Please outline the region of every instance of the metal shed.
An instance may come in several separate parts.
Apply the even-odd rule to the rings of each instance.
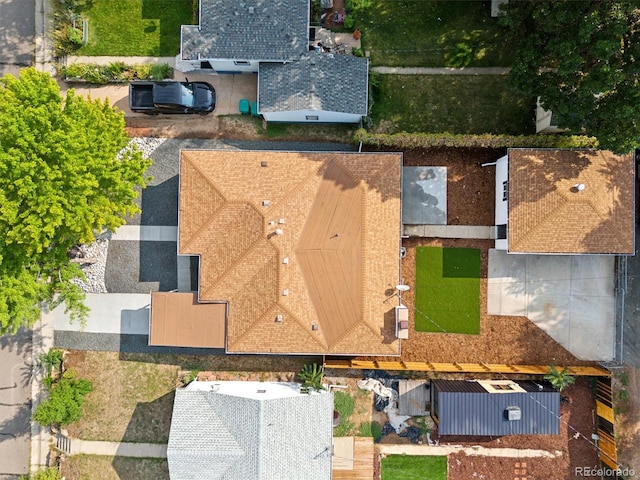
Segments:
[[[560,394],[546,382],[504,380],[470,381],[445,380],[431,380],[431,416],[438,426],[438,435],[456,435],[499,436],[517,434],[559,434]]]

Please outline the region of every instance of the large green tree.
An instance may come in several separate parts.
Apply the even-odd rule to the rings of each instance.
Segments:
[[[516,91],[533,97],[540,96],[543,107],[552,111],[558,124],[575,132],[582,131],[599,139],[600,147],[620,153],[627,153],[640,145],[640,5],[639,1],[552,0],[512,1],[504,5],[500,23],[507,28],[507,41],[513,45],[516,55],[509,81]]]
[[[72,245],[95,241],[95,234],[105,229],[113,230],[124,223],[125,216],[138,213],[136,185],[144,188],[147,180],[145,172],[150,164],[137,149],[124,149],[129,141],[125,131],[123,114],[104,102],[77,97],[71,89],[63,98],[56,82],[48,75],[29,68],[21,71],[19,78],[7,75],[0,79],[0,334],[16,331],[19,327],[32,325],[37,319],[43,304],[52,308],[63,303],[73,320],[86,319],[87,309],[83,304],[84,293],[70,280],[83,277],[79,265],[69,262],[67,254]]]

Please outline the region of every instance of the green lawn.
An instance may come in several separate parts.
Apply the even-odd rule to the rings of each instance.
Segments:
[[[467,0],[463,1],[397,0],[349,0],[352,7],[350,14],[354,17],[354,28],[360,28],[363,33],[362,38],[363,49],[370,51],[373,65],[413,67],[509,66],[511,62],[511,48],[501,37],[502,32],[495,19],[490,16],[490,1]]]
[[[382,459],[382,480],[447,480],[447,456],[420,456],[398,455],[390,455]]]
[[[375,76],[379,86],[374,90],[372,115],[373,125],[372,130],[382,133],[413,132],[442,132],[476,134],[486,133],[519,135],[518,134],[535,134],[534,112],[535,108],[533,99],[516,95],[507,89],[507,77],[500,75],[410,75],[380,74]]]
[[[77,55],[101,56],[176,56],[180,49],[180,25],[194,23],[194,5],[197,13],[198,1],[190,0],[94,0],[81,13],[89,22],[89,43],[77,51]]]
[[[476,249],[458,248],[418,247],[416,257],[416,279],[415,322],[417,331],[474,334],[479,334],[480,251]]]

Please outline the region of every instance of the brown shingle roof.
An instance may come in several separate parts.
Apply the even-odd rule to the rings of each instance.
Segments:
[[[199,303],[195,293],[169,292],[151,292],[151,314],[149,344],[159,346],[176,346],[210,348],[225,348],[226,303]]]
[[[393,302],[387,301],[388,293],[398,282],[400,274],[400,224],[401,154],[309,153],[255,151],[182,151],[180,172],[180,197],[179,254],[200,254],[200,300],[228,302],[227,346],[228,352],[313,353],[394,355],[399,353],[399,344],[394,337]],[[275,322],[278,315],[282,315],[282,322]]]
[[[632,154],[619,156],[607,151],[585,150],[558,150],[510,149],[509,154],[509,196],[508,239],[510,252],[529,253],[634,254],[634,159]],[[582,183],[585,188],[580,192],[574,187]]]

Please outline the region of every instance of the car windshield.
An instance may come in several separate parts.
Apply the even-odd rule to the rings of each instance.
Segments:
[[[194,92],[192,84],[181,84],[181,104],[186,107],[194,107]]]

